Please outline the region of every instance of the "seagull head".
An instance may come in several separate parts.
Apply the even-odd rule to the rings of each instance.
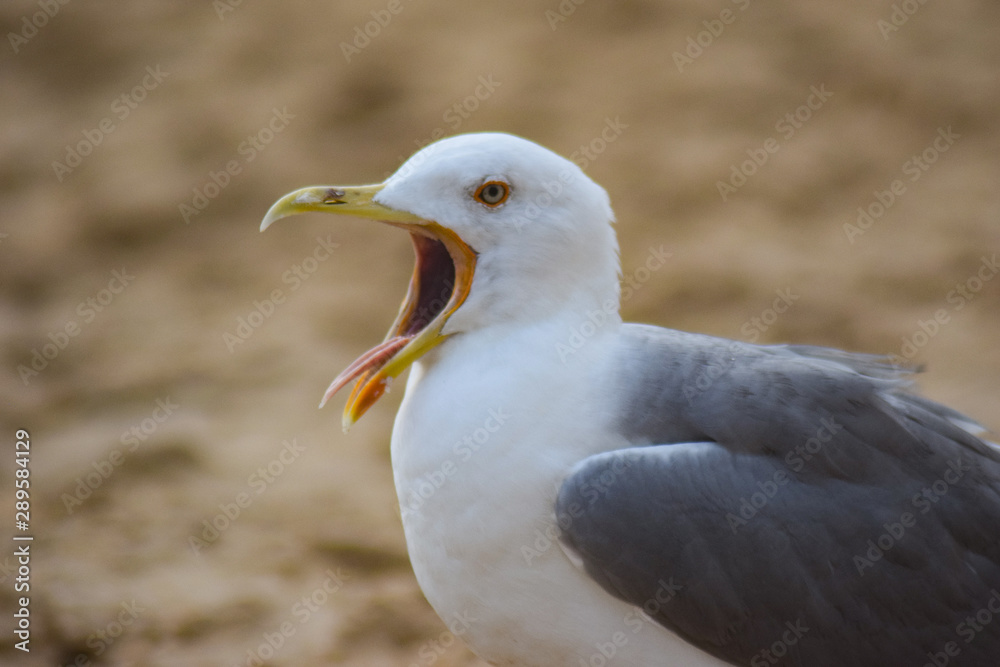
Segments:
[[[442,139],[418,151],[382,184],[359,186],[319,186],[303,188],[285,195],[270,208],[261,225],[261,232],[282,217],[316,211],[367,218],[409,231],[417,257],[408,292],[385,341],[357,359],[331,383],[323,401],[357,378],[342,416],[345,430],[379,399],[395,376],[448,337],[493,326],[535,322],[569,310],[584,313],[593,308],[617,308],[619,267],[612,212],[607,194],[574,163],[528,140],[502,133],[474,133]]]

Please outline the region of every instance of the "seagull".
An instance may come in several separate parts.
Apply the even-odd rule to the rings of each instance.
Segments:
[[[803,345],[759,345],[621,321],[620,268],[610,197],[575,164],[526,139],[501,133],[473,133],[446,138],[422,148],[380,185],[304,187],[279,199],[266,214],[260,230],[289,215],[317,211],[366,218],[409,231],[416,259],[407,295],[385,339],[334,379],[322,401],[354,381],[342,418],[346,432],[407,367],[410,371],[391,437],[392,466],[409,556],[423,593],[451,632],[491,665],[564,667],[773,665],[818,667],[995,666],[1000,664],[1000,450],[971,418],[913,393],[909,370],[887,358]]]

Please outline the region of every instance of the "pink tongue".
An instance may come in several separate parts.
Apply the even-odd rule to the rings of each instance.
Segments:
[[[366,371],[371,370],[376,370],[386,363],[391,357],[411,340],[413,336],[395,336],[366,352],[352,363],[334,379],[324,395],[319,407],[322,408],[331,397],[352,380]]]

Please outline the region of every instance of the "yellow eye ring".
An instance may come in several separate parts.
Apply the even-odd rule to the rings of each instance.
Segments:
[[[477,201],[489,207],[494,208],[503,204],[508,198],[510,193],[510,189],[508,185],[501,181],[487,181],[480,186],[476,191],[474,196]]]

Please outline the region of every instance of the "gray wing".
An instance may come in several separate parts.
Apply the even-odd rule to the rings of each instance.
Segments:
[[[1000,453],[959,425],[973,423],[952,410],[907,393],[902,371],[873,358],[817,348],[756,346],[647,327],[630,326],[621,358],[621,429],[638,446],[594,456],[583,461],[562,484],[556,505],[564,543],[581,557],[589,574],[611,594],[645,609],[649,616],[704,650],[734,664],[875,667],[934,664],[994,667],[1000,663]]]

